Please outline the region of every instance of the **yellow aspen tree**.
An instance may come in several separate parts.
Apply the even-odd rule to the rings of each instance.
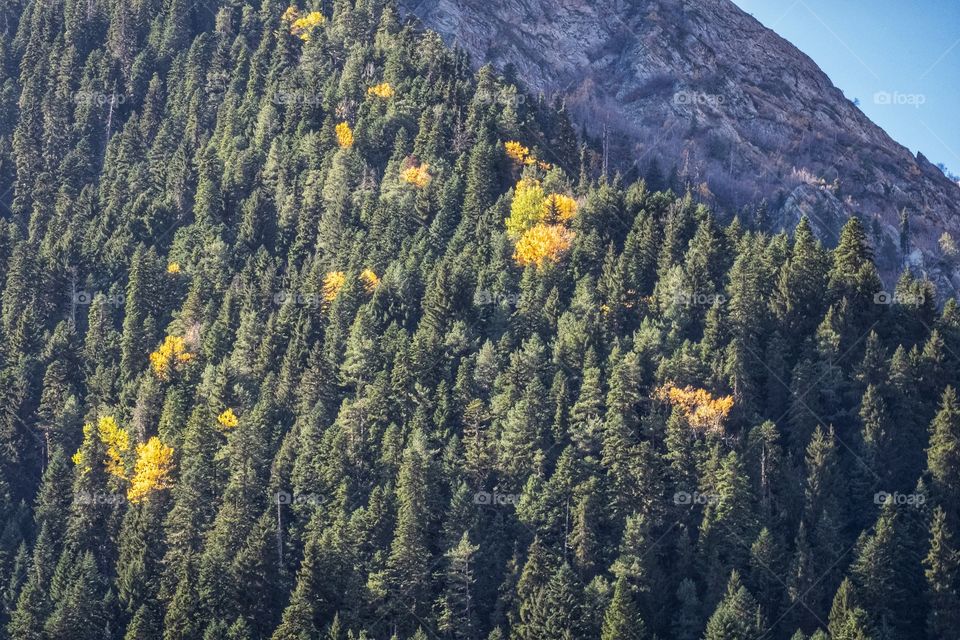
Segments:
[[[70,457],[75,466],[81,469],[81,473],[87,473],[90,469],[89,464],[84,453],[83,447],[82,446]],[[92,424],[86,423],[83,428],[84,440],[86,441],[92,428]]]
[[[290,5],[281,16],[281,21],[288,25],[292,24],[299,16],[299,11],[296,6]]]
[[[369,269],[364,269],[360,275],[360,279],[363,283],[367,293],[372,293],[376,289],[380,282],[380,279],[375,272]]]
[[[106,447],[106,469],[109,474],[122,478],[127,478],[127,471],[124,457],[130,449],[130,440],[127,431],[121,428],[113,417],[108,416],[99,418],[97,428],[98,436]]]
[[[84,473],[90,472],[92,461],[88,460],[85,452],[89,450],[89,443],[95,438],[101,442],[106,448],[103,463],[105,469],[109,474],[125,480],[127,476],[127,465],[126,458],[130,448],[130,440],[128,432],[120,427],[112,416],[105,416],[98,419],[96,426],[92,423],[85,423],[83,427],[84,441],[80,448],[71,458],[75,465]]]
[[[505,152],[515,163],[520,166],[533,164],[538,161],[532,154],[529,148],[526,147],[517,141],[508,141],[504,143]]]
[[[520,266],[535,265],[539,268],[547,261],[556,262],[570,247],[574,236],[573,232],[560,225],[549,225],[537,224],[522,234],[515,247],[514,259]]]
[[[516,239],[533,226],[541,222],[544,208],[545,194],[539,181],[531,179],[521,179],[515,186],[513,199],[511,205],[511,213],[506,222],[506,229],[509,237]]]
[[[346,275],[341,271],[330,271],[324,277],[322,288],[322,296],[325,302],[329,303],[335,299],[346,282]]]
[[[418,166],[411,166],[401,171],[400,176],[401,180],[418,188],[422,188],[428,185],[432,177],[429,173],[429,164],[423,164]]]
[[[372,95],[384,99],[389,99],[395,95],[395,91],[391,84],[384,82],[386,83],[381,83],[368,88],[367,95]]]
[[[137,456],[131,481],[127,496],[130,501],[136,503],[141,501],[153,491],[170,488],[172,484],[170,476],[173,466],[173,458],[174,450],[170,447],[163,444],[155,435],[149,439],[146,443],[137,445]]]
[[[220,414],[217,419],[218,423],[226,430],[231,430],[237,427],[240,421],[231,408],[228,408]]]
[[[325,19],[322,13],[315,11],[296,18],[290,25],[290,33],[305,42],[309,42],[312,37],[313,30],[324,23]]]
[[[192,353],[188,352],[184,338],[179,336],[167,336],[159,348],[150,354],[149,359],[155,375],[162,380],[168,380],[173,369],[188,362],[194,357]]]
[[[173,368],[186,363],[193,359],[193,354],[187,351],[187,342],[180,336],[167,336],[157,350],[150,354],[150,365],[153,369],[153,373],[161,380],[168,380]]]
[[[181,273],[181,268],[178,262],[170,262],[167,267],[167,273],[172,275],[176,275]]]
[[[566,195],[553,193],[549,195],[544,199],[542,220],[546,223],[550,224],[567,223],[575,217],[578,206],[576,200]]]
[[[341,122],[335,126],[335,133],[339,147],[345,149],[351,148],[354,143],[354,137],[353,132],[350,126],[347,122]]]
[[[706,390],[689,386],[681,388],[667,382],[657,390],[654,395],[658,399],[679,408],[690,426],[696,431],[722,433],[723,429],[723,424],[733,407],[734,401],[732,396],[724,396],[715,398]]]

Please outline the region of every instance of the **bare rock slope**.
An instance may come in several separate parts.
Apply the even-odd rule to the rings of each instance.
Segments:
[[[960,283],[956,256],[940,247],[944,232],[960,242],[960,188],[923,157],[895,142],[838,90],[810,58],[727,0],[400,0],[406,11],[470,54],[477,65],[488,62],[501,69],[510,65],[529,91],[563,98],[574,117],[595,136],[606,128],[608,139],[620,143],[619,155],[645,175],[652,171],[672,172],[693,185],[707,184],[710,196],[728,212],[767,199],[774,223],[787,229],[806,213],[827,245],[836,241],[838,230],[849,215],[860,214],[872,227],[878,261],[889,282],[905,263],[925,272],[951,293]],[[900,250],[899,223],[903,208],[910,214],[911,244],[905,256]]]

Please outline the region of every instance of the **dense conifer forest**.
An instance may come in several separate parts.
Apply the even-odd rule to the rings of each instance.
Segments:
[[[278,0],[34,0],[4,4],[0,33],[0,637],[40,640],[466,639],[741,640],[931,640],[956,637],[960,626],[960,308],[908,270],[895,286],[883,286],[873,262],[868,223],[852,217],[832,249],[821,245],[804,219],[795,230],[771,229],[762,209],[712,213],[670,175],[613,175],[597,148],[576,133],[560,104],[523,93],[516,81],[482,68],[404,20],[388,0],[344,0],[292,7]]]

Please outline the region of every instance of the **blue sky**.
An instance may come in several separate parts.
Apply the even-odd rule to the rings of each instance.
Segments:
[[[960,0],[733,0],[736,4],[810,56],[850,99],[858,98],[861,110],[896,140],[915,152],[920,150],[932,163],[944,163],[951,172],[960,174]]]

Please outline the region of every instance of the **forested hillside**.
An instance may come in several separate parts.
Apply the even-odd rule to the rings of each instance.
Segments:
[[[43,640],[447,638],[661,640],[937,639],[955,637],[960,621],[960,309],[909,272],[892,292],[883,291],[863,224],[852,217],[834,250],[821,248],[805,219],[789,234],[770,229],[762,208],[725,226],[681,184],[633,182],[603,174],[602,159],[579,141],[562,107],[523,94],[515,85],[402,22],[387,0],[344,0],[298,7],[275,1],[49,0],[5,5],[0,24],[0,287],[0,637]]]

